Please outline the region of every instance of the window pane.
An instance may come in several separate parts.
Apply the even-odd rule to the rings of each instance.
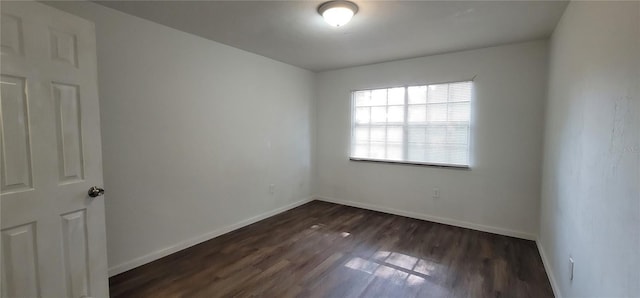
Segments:
[[[353,140],[357,143],[364,143],[369,141],[369,128],[367,127],[356,127],[355,129],[354,136],[355,140]]]
[[[408,108],[408,122],[425,122],[426,120],[427,113],[426,112],[426,105],[409,105]]]
[[[403,105],[404,103],[404,99],[405,89],[406,88],[403,87],[399,88],[394,88],[388,89],[388,105]]]
[[[447,148],[447,149],[449,153],[449,158],[448,163],[460,165],[468,164],[468,146],[464,145],[452,145]]]
[[[411,86],[413,87],[408,87],[408,100],[409,104],[418,104],[422,103],[422,104],[426,103],[427,91],[427,86]]]
[[[423,143],[425,142],[425,138],[426,128],[422,127],[410,127],[408,130],[408,142],[413,143]]]
[[[448,162],[448,151],[446,145],[438,144],[427,144],[426,147],[426,156],[428,156],[428,161],[431,162],[441,164],[447,164]]]
[[[447,128],[446,126],[438,125],[434,125],[432,126],[428,126],[426,129],[426,143],[433,144],[442,144],[446,143],[447,137]]]
[[[371,122],[374,123],[382,123],[386,122],[386,107],[382,106],[384,107],[372,107],[371,110]]]
[[[391,143],[387,145],[386,158],[390,160],[402,160],[402,144],[400,143]]]
[[[369,145],[367,144],[355,144],[352,151],[352,156],[355,157],[364,158],[368,157],[369,153]]]
[[[385,157],[385,147],[386,147],[384,142],[379,142],[381,143],[372,143],[370,146],[370,150],[369,157],[375,159],[384,159]]]
[[[356,91],[354,96],[355,98],[355,105],[358,106],[369,106],[372,104],[370,103],[371,97],[371,92],[369,91]]]
[[[389,142],[400,143],[403,141],[403,130],[402,126],[391,126],[387,128],[387,139],[385,139]]]
[[[352,141],[351,156],[356,158],[456,165],[469,165],[470,125],[472,82],[458,82],[458,83],[417,86],[357,91],[353,91]]]
[[[369,123],[370,121],[370,108],[366,107],[362,108],[356,108],[356,118],[355,116],[356,123]]]
[[[389,108],[388,106],[387,121],[390,122],[404,122],[404,107],[402,106],[390,106]]]
[[[456,125],[454,126],[449,126],[448,128],[447,139],[447,143],[452,144],[468,145],[468,138],[469,134],[468,127],[467,125]]]
[[[427,121],[433,122],[434,121],[446,121],[447,119],[447,104],[431,104],[427,106]]]
[[[386,105],[387,103],[387,89],[379,89],[375,90],[371,90],[371,105],[374,106]]]
[[[449,97],[449,102],[470,101],[471,97],[471,82],[463,82],[459,83],[456,83],[450,84],[449,91],[450,92]]]
[[[428,86],[427,95],[427,101],[430,103],[434,103],[447,102],[448,94],[448,84],[440,84],[436,85],[430,85]]]
[[[424,162],[426,161],[425,156],[425,148],[426,148],[425,144],[419,143],[409,143],[407,152],[408,154],[407,160],[409,161],[420,162]]]
[[[370,140],[373,141],[378,141],[382,142],[386,141],[386,138],[385,127],[372,127],[370,130]]]
[[[451,121],[463,121],[468,122],[470,119],[470,103],[468,102],[460,102],[456,103],[450,103],[448,107],[448,120]]]

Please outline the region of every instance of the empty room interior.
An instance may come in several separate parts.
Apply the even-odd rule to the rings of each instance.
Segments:
[[[640,297],[640,1],[358,1],[1,1],[1,6],[0,180],[2,297],[600,297]]]

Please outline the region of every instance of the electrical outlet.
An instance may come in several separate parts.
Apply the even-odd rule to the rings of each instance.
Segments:
[[[275,186],[274,184],[270,184],[269,187],[269,192],[270,194],[274,194],[275,192]]]
[[[569,280],[572,281],[573,281],[574,277],[574,261],[572,257],[569,257]]]
[[[435,199],[439,199],[440,197],[440,189],[438,188],[434,188],[433,191],[433,198]]]

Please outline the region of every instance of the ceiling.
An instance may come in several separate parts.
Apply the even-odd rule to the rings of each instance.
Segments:
[[[465,50],[536,39],[547,38],[552,32],[567,5],[566,1],[355,1],[360,9],[349,24],[339,28],[330,27],[316,12],[317,7],[323,1],[97,1],[99,4],[212,40],[313,71],[320,71],[448,52]]]

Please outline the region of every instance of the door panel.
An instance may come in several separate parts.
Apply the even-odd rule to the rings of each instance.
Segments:
[[[13,15],[9,14],[2,13],[0,17],[2,21],[1,24],[1,32],[2,36],[1,51],[4,54],[22,55],[22,33],[21,18]]]
[[[3,270],[3,279],[7,281],[5,285],[7,296],[14,297],[34,297],[39,296],[36,265],[37,261],[35,243],[36,243],[34,223],[24,225],[3,230],[2,237],[4,254],[2,263],[6,270]]]
[[[65,272],[69,297],[81,297],[89,294],[88,270],[87,251],[87,236],[86,215],[85,210],[80,210],[62,216],[63,226],[63,237],[65,264]]]
[[[75,67],[77,66],[76,43],[76,35],[72,33],[63,32],[55,28],[49,28],[49,32],[51,43],[50,51],[52,60],[60,62],[71,65]]]
[[[84,165],[82,147],[83,149],[81,127],[82,124],[79,97],[79,86],[70,85],[59,83],[52,83],[52,91],[56,106],[57,145],[59,165],[59,179],[60,183],[71,183],[83,180],[84,176]]]
[[[108,289],[104,212],[104,197],[90,198],[86,192],[92,186],[102,186],[102,173],[94,25],[85,20],[37,2],[15,2],[1,1],[1,27],[0,167],[1,233],[2,297],[108,297]]]
[[[11,134],[5,134],[1,141],[0,153],[3,171],[2,176],[2,193],[27,190],[31,188],[32,177],[29,120],[27,109],[28,104],[25,89],[26,78],[3,75],[1,77],[1,93],[2,103],[1,108],[3,115],[1,125],[3,131],[11,132]]]

